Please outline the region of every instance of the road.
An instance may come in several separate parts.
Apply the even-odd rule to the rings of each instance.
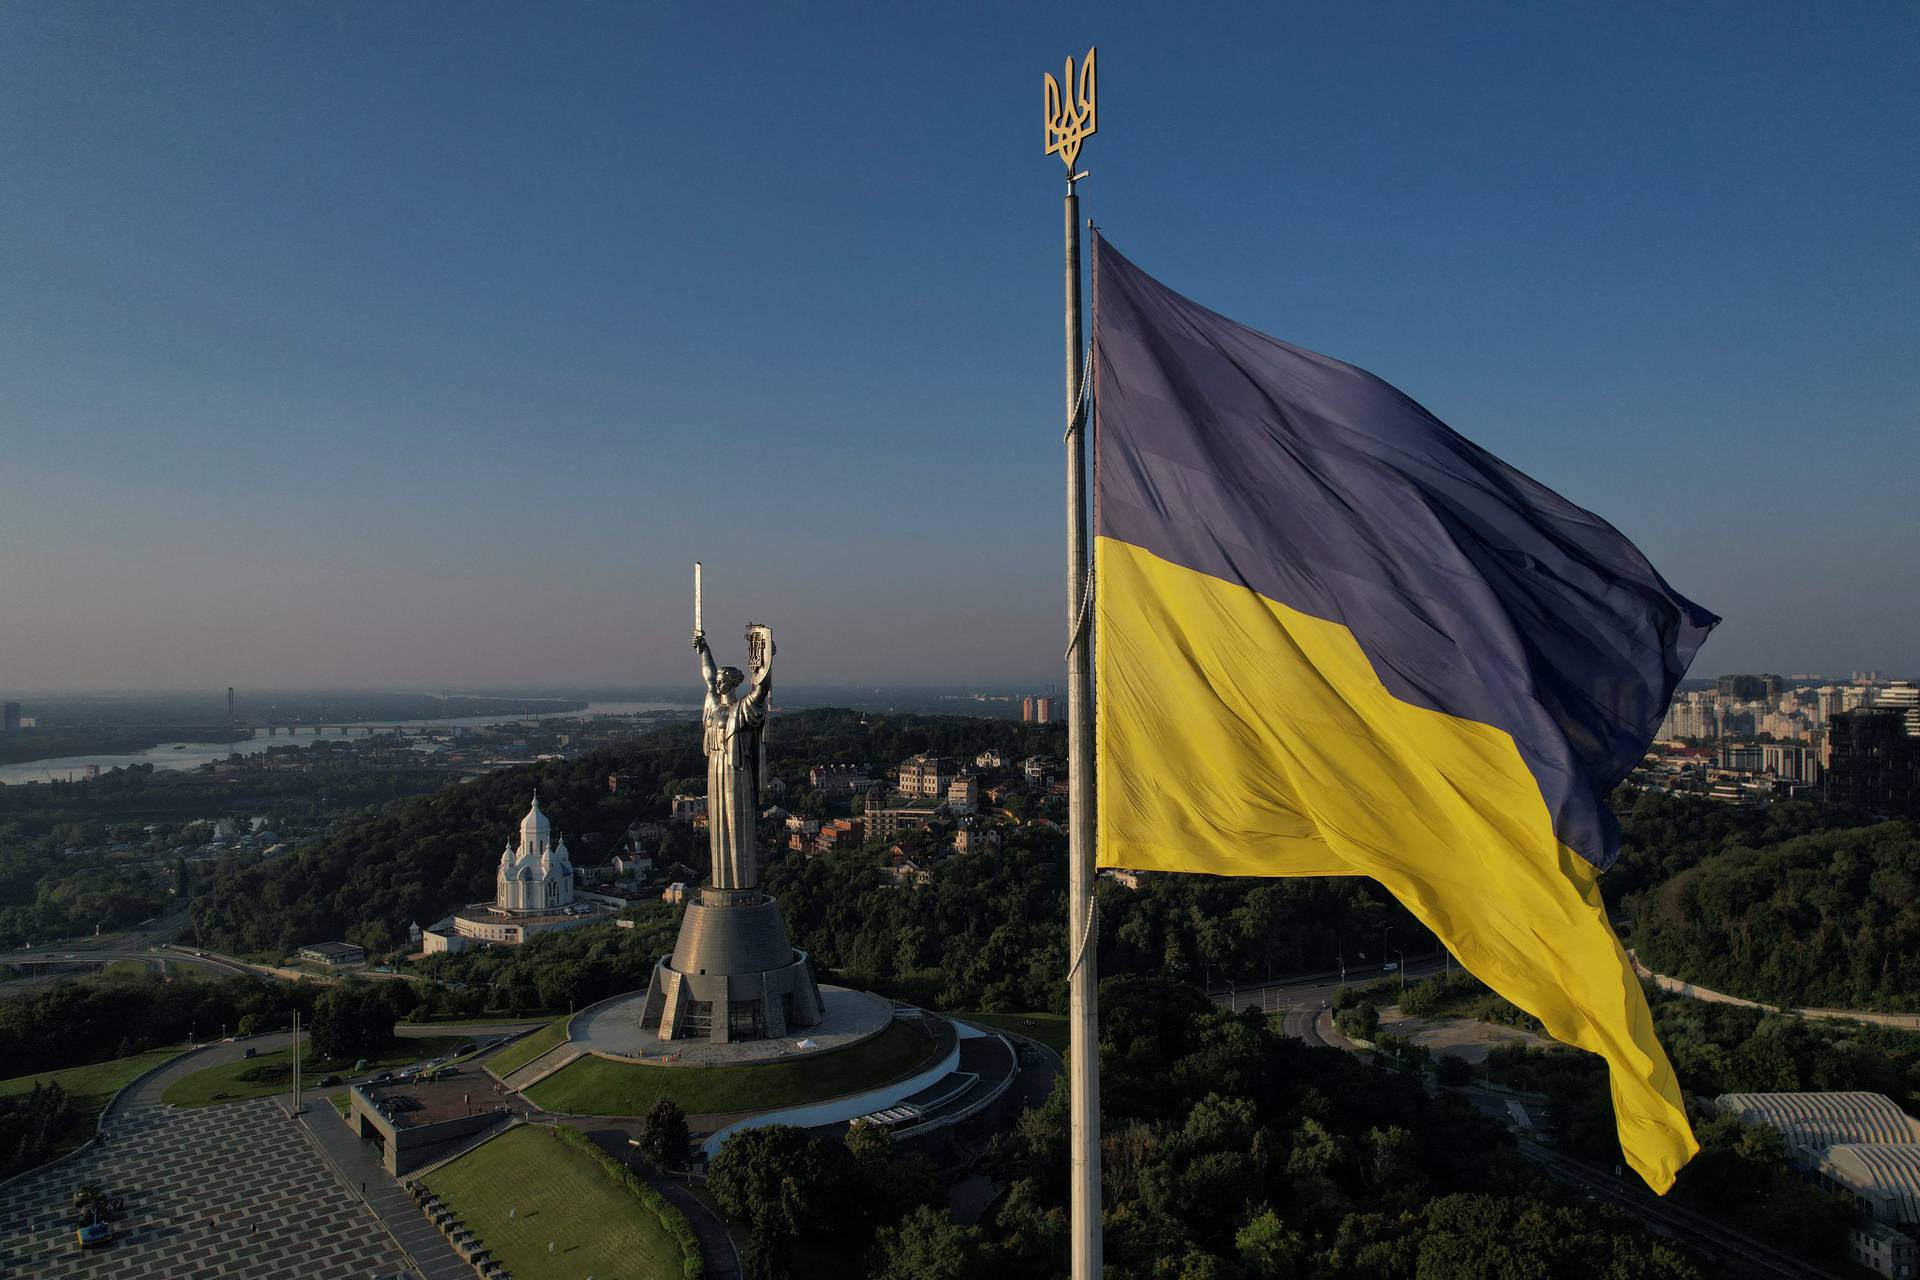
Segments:
[[[1838,1273],[1828,1271],[1779,1252],[1723,1226],[1712,1219],[1659,1198],[1637,1182],[1631,1183],[1530,1141],[1520,1141],[1521,1154],[1562,1181],[1579,1188],[1594,1198],[1603,1200],[1642,1220],[1654,1231],[1680,1240],[1713,1258],[1737,1260],[1758,1275],[1786,1277],[1817,1277],[1840,1280]]]
[[[1218,1007],[1235,1010],[1254,1007],[1277,1014],[1311,1001],[1316,1007],[1321,999],[1330,1004],[1339,990],[1346,986],[1360,986],[1400,977],[1401,973],[1384,971],[1373,965],[1356,965],[1348,968],[1344,982],[1338,970],[1305,975],[1293,975],[1262,983],[1232,986],[1207,992]],[[1405,978],[1410,981],[1441,973],[1452,965],[1450,956],[1410,958],[1405,965]]]
[[[17,953],[0,957],[0,962],[17,966],[29,972],[35,969],[98,966],[121,960],[131,960],[155,969],[167,963],[194,966],[230,976],[262,976],[242,964],[209,955],[201,956],[188,951],[163,949],[95,948],[84,950]]]
[[[159,970],[170,964],[203,968],[225,976],[242,976],[271,981],[287,981],[288,975],[223,954],[174,944],[170,939],[188,924],[188,912],[182,909],[129,930],[98,938],[81,938],[51,942],[0,955],[0,965],[16,966],[29,975],[55,976],[47,971],[101,965],[127,959]],[[331,982],[348,975],[380,980],[410,980],[413,975],[361,969],[334,975],[313,974],[312,980]]]
[[[98,937],[84,937],[51,941],[0,955],[0,965],[15,966],[27,975],[71,968],[101,966],[120,960],[134,961],[152,969],[163,969],[167,963],[197,967],[232,976],[261,976],[242,963],[226,958],[170,946],[170,939],[188,924],[188,912],[184,908],[133,928]]]
[[[1523,1133],[1518,1138],[1521,1155],[1554,1177],[1594,1199],[1604,1200],[1637,1218],[1654,1231],[1679,1240],[1711,1258],[1736,1261],[1762,1277],[1838,1277],[1729,1229],[1715,1220],[1653,1195],[1645,1187],[1537,1144]],[[1362,977],[1349,970],[1347,983],[1340,982],[1338,973],[1303,975],[1209,995],[1220,1009],[1259,1008],[1271,1014],[1281,1014],[1283,1033],[1318,1047],[1331,1047],[1315,1027],[1323,1007],[1329,1007],[1342,986],[1376,979],[1371,971]],[[1471,1086],[1451,1090],[1482,1112],[1512,1129],[1517,1125],[1509,1095]],[[1444,960],[1409,961],[1406,977],[1413,980],[1442,970]],[[1427,1088],[1437,1093],[1443,1088],[1429,1080]]]

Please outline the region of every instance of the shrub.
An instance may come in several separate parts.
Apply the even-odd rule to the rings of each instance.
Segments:
[[[1343,987],[1336,993],[1333,1004],[1335,1011],[1348,1009],[1363,1003],[1392,1003],[1398,996],[1398,982],[1392,979],[1384,979],[1368,984]]]
[[[1463,998],[1486,993],[1488,989],[1468,972],[1461,970],[1412,984],[1399,1001],[1401,1009],[1409,1015],[1422,1016],[1446,1009]]]
[[[1471,1081],[1473,1073],[1471,1064],[1464,1058],[1455,1054],[1443,1054],[1438,1059],[1435,1066],[1435,1077],[1439,1084],[1454,1086],[1467,1084]]]
[[[291,1081],[292,1067],[289,1062],[261,1064],[244,1070],[237,1075],[237,1081],[253,1084],[279,1083],[283,1081]]]
[[[1341,1033],[1354,1040],[1371,1040],[1375,1034],[1379,1025],[1378,1009],[1371,1003],[1362,1001],[1342,1010],[1335,1015],[1335,1023]]]

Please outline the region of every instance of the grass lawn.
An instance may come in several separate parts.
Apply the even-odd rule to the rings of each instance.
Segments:
[[[1045,1012],[1027,1012],[1023,1013],[960,1013],[951,1015],[963,1021],[991,1028],[1010,1031],[1040,1042],[1059,1053],[1063,1059],[1068,1055],[1069,1029],[1065,1015]]]
[[[518,1280],[575,1280],[584,1275],[632,1280],[681,1276],[681,1249],[637,1199],[605,1175],[587,1156],[561,1143],[546,1126],[522,1125],[503,1133],[428,1175],[425,1182]]]
[[[146,965],[140,961],[128,959],[119,959],[108,962],[101,969],[102,976],[109,978],[141,978],[146,976],[150,971]]]
[[[169,1105],[190,1106],[274,1096],[291,1090],[292,1060],[291,1049],[281,1049],[251,1058],[205,1068],[168,1085],[162,1100]],[[405,1039],[369,1058],[369,1070],[390,1069],[448,1054],[471,1037],[448,1036]],[[303,1086],[328,1074],[343,1074],[355,1064],[331,1063],[303,1057],[302,1070]]]
[[[567,1018],[562,1018],[510,1044],[483,1061],[496,1075],[503,1077],[525,1065],[565,1040]]]
[[[75,1117],[56,1142],[50,1156],[60,1155],[81,1145],[95,1132],[97,1117],[118,1090],[136,1076],[181,1052],[180,1047],[155,1050],[99,1063],[47,1072],[0,1081],[0,1097],[29,1093],[37,1083],[58,1082],[67,1093]]]
[[[583,1057],[525,1091],[541,1107],[570,1113],[593,1115],[641,1115],[660,1097],[670,1097],[689,1114],[724,1113],[796,1105],[875,1087],[909,1072],[926,1060],[932,1046],[923,1032],[897,1021],[880,1034],[851,1047],[813,1056],[762,1064],[731,1067],[672,1067],[623,1063],[591,1056]]]

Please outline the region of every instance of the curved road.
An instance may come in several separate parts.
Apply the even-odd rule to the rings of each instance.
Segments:
[[[1838,1274],[1778,1252],[1703,1215],[1665,1201],[1638,1184],[1632,1184],[1533,1142],[1521,1141],[1520,1153],[1558,1178],[1641,1219],[1656,1231],[1680,1239],[1712,1257],[1736,1259],[1760,1275],[1786,1277],[1820,1277],[1826,1280],[1841,1280]]]

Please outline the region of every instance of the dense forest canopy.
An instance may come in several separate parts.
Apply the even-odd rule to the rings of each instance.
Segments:
[[[229,857],[194,902],[195,933],[205,945],[242,954],[277,954],[323,937],[342,937],[380,951],[397,943],[411,920],[427,924],[459,904],[491,897],[498,855],[538,785],[544,810],[584,864],[583,846],[609,851],[631,821],[665,819],[674,793],[701,790],[705,774],[697,734],[690,726],[669,726],[576,761],[516,768],[385,807],[290,858]],[[924,990],[932,969],[959,980],[955,991],[980,998],[998,982],[995,1004],[1047,1005],[1056,997],[1046,975],[1058,969],[1057,923],[1064,918],[1063,842],[1051,827],[1036,825],[1010,831],[1001,854],[954,860],[936,868],[930,892],[903,893],[884,877],[871,853],[812,859],[773,857],[763,874],[767,888],[780,896],[797,941],[831,968]],[[1387,944],[1415,955],[1431,953],[1435,941],[1378,888],[1364,881],[1277,881],[1155,876],[1136,898],[1113,884],[1101,887],[1115,927],[1101,939],[1107,970],[1160,974],[1223,984],[1368,957],[1377,968]],[[829,709],[781,717],[770,736],[771,770],[789,783],[787,807],[804,811],[820,802],[804,785],[807,768],[822,763],[871,763],[878,772],[921,750],[970,759],[983,750],[1056,757],[1064,745],[1059,726],[941,717],[882,717]],[[706,842],[688,827],[672,829],[665,857],[706,874]],[[637,779],[635,791],[609,792],[607,777],[617,773]]]
[[[176,853],[213,838],[206,817],[265,818],[269,829],[316,824],[441,785],[439,778],[416,774],[372,772],[323,778],[268,773],[223,780],[216,785],[154,780],[151,764],[111,771],[98,779],[0,788],[0,945],[13,946],[124,928],[172,908],[176,875],[155,875],[138,861],[159,859],[171,873]]]
[[[1231,1015],[1213,1008],[1190,988],[1153,979],[1117,978],[1102,984],[1102,1082],[1107,1269],[1114,1278],[1361,1276],[1382,1280],[1481,1276],[1491,1259],[1505,1259],[1503,1274],[1567,1277],[1687,1277],[1701,1274],[1684,1251],[1652,1239],[1620,1214],[1583,1202],[1571,1207],[1561,1191],[1525,1166],[1506,1131],[1450,1095],[1432,1096],[1396,1073],[1283,1037],[1256,1014]],[[1009,1190],[996,1209],[984,1248],[1007,1277],[1053,1276],[1064,1240],[1067,1129],[1063,1090],[996,1145],[990,1165]]]
[[[872,856],[858,851],[774,862],[763,878],[767,889],[778,896],[796,942],[843,980],[944,1009],[1054,1009],[1065,1008],[1065,839],[1047,827],[1010,832],[998,854],[952,859],[933,868],[927,885],[905,892],[883,874]],[[1183,875],[1145,877],[1136,892],[1104,880],[1100,885],[1100,972],[1159,976],[1219,987],[1307,969],[1332,970],[1341,955],[1378,973],[1383,940],[1416,956],[1431,953],[1434,940],[1397,903],[1371,882],[1354,879],[1242,880]]]
[[[1629,940],[1655,968],[1761,999],[1867,1007],[1912,1007],[1920,940],[1920,840],[1909,823],[1849,828],[1856,816],[1808,801],[1745,809],[1692,798],[1621,795],[1624,857],[1601,881],[1610,901],[1637,919]],[[704,765],[693,727],[674,724],[581,759],[516,768],[386,806],[289,858],[231,855],[194,900],[194,928],[203,944],[243,954],[279,954],[320,938],[342,937],[380,952],[399,943],[409,922],[429,923],[457,905],[491,897],[498,850],[512,833],[533,789],[582,864],[608,854],[630,822],[665,818],[674,793],[700,790]],[[900,892],[869,849],[808,860],[778,856],[778,831],[765,830],[767,888],[782,897],[796,940],[832,971],[934,1004],[1045,1007],[1059,1001],[1057,924],[1065,915],[1062,839],[1051,826],[1010,828],[1001,853],[941,863],[921,892]],[[1147,876],[1137,894],[1102,883],[1101,970],[1180,978],[1215,987],[1293,972],[1377,967],[1393,953],[1433,955],[1434,938],[1371,881]],[[987,748],[1057,758],[1064,745],[1059,727],[951,717],[885,716],[824,709],[780,717],[770,737],[772,773],[788,782],[787,808],[821,813],[827,801],[806,787],[805,771],[817,763],[868,763],[880,771],[921,750],[968,758]],[[706,874],[706,842],[685,825],[671,827],[662,860]],[[613,793],[605,780],[616,772],[636,781]]]
[[[620,747],[574,759],[510,769],[445,788],[434,795],[388,805],[285,860],[238,854],[222,862],[210,888],[194,904],[194,931],[204,944],[240,954],[282,953],[319,938],[340,937],[382,952],[403,939],[409,922],[428,923],[463,903],[492,898],[500,849],[514,833],[536,786],[544,809],[582,866],[611,853],[619,836],[635,820],[664,820],[676,792],[703,792],[705,768],[697,728],[682,724],[651,731]],[[786,803],[805,810],[813,794],[803,789],[806,769],[821,763],[872,763],[880,769],[922,750],[971,757],[992,745],[1017,755],[1057,755],[1063,744],[1062,728],[950,717],[863,716],[855,711],[806,711],[778,718],[768,738],[773,774],[796,784]],[[708,867],[705,841],[683,826],[675,831],[667,856],[704,875]],[[607,778],[616,773],[635,779],[633,790],[610,791]]]
[[[1633,944],[1651,968],[1732,993],[1781,1005],[1893,1010],[1920,1008],[1920,831],[1911,822],[1893,821],[1870,826],[1805,834],[1758,847],[1737,842],[1634,897]]]

